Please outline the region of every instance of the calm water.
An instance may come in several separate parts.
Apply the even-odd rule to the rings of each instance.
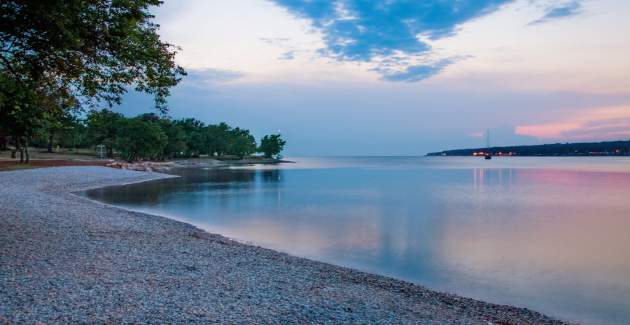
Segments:
[[[366,158],[298,158],[296,164],[207,170],[197,169],[180,170],[181,178],[95,190],[88,193],[91,198],[132,209],[167,216],[192,223],[209,231],[294,254],[415,282],[432,288],[498,303],[529,307],[563,319],[595,324],[630,324],[630,159],[601,158],[496,158],[490,161],[474,158],[408,157],[370,157]]]

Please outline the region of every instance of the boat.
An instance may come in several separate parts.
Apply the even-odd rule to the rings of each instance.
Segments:
[[[488,160],[492,159],[492,155],[490,151],[490,138],[489,129],[487,129],[486,136],[486,151],[484,155],[484,159],[487,160]]]

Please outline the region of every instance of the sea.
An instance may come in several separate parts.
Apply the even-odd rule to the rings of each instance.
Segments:
[[[190,223],[212,233],[299,256],[409,281],[429,288],[495,303],[530,308],[563,320],[589,324],[630,324],[630,157],[497,157],[491,160],[473,157],[389,157],[289,157],[292,162],[273,165],[250,165],[221,168],[190,168],[173,170],[182,177],[92,190],[85,193],[89,198],[128,209],[159,215]]]

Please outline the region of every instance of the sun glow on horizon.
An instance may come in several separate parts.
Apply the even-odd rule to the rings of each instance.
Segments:
[[[573,116],[561,121],[529,125],[519,126],[515,129],[517,134],[522,135],[533,136],[542,139],[559,139],[582,140],[610,140],[630,138],[630,106],[622,106],[618,107],[607,107],[587,110],[575,113]]]

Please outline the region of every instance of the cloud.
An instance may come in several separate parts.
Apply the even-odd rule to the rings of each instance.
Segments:
[[[434,75],[438,74],[447,66],[453,63],[455,61],[450,59],[445,59],[437,62],[433,64],[415,65],[410,66],[406,67],[404,71],[388,73],[383,76],[383,80],[393,81],[397,81],[414,82],[426,79]]]
[[[551,7],[547,9],[546,13],[540,18],[529,23],[529,25],[534,25],[548,22],[554,20],[558,19],[565,18],[577,15],[581,13],[582,4],[582,0],[574,0],[569,2]]]
[[[295,59],[296,55],[302,51],[298,49],[293,45],[291,43],[291,39],[287,38],[281,38],[277,37],[271,38],[265,37],[267,38],[259,38],[259,40],[270,46],[282,49],[284,52],[277,58],[280,60],[291,60]]]
[[[440,0],[420,1],[395,0],[383,1],[344,0],[328,1],[295,0],[274,0],[275,3],[283,7],[296,16],[310,20],[314,28],[321,30],[326,48],[320,53],[342,61],[365,62],[377,63],[377,72],[380,61],[393,57],[407,57],[411,62],[401,64],[399,68],[407,71],[390,76],[383,76],[387,80],[419,81],[438,72],[445,66],[441,64],[430,66],[419,64],[413,59],[421,59],[432,53],[432,47],[428,42],[454,34],[458,26],[470,20],[494,11],[502,5],[513,0],[471,0],[449,1]]]
[[[610,107],[594,109],[575,114],[575,116],[554,122],[529,125],[519,126],[516,129],[516,134],[533,136],[540,139],[575,140],[611,140],[626,139],[630,138],[630,106],[621,106],[619,107]]]
[[[184,80],[189,83],[195,85],[204,85],[222,83],[230,82],[235,81],[244,77],[244,74],[240,72],[231,70],[210,68],[204,69],[188,69],[187,71],[188,75],[186,76]]]
[[[269,45],[275,46],[282,45],[283,45],[289,41],[291,40],[289,38],[273,37],[260,37],[259,40]]]
[[[284,60],[293,60],[295,57],[295,50],[291,50],[282,54],[279,59]]]

